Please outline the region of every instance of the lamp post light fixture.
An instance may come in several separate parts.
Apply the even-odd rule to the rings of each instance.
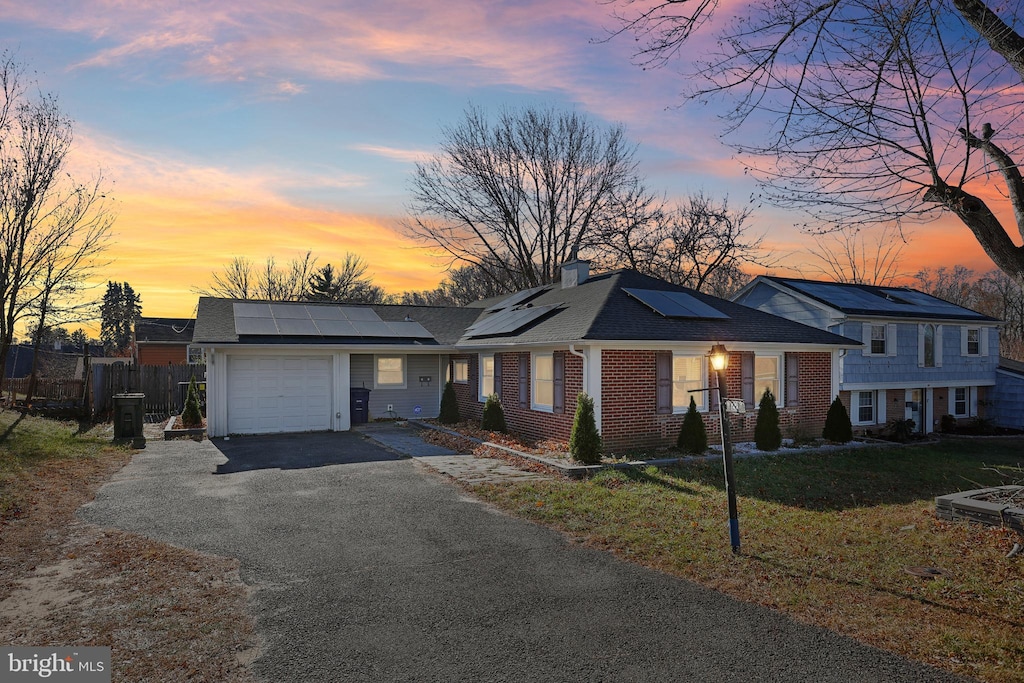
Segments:
[[[712,369],[716,372],[719,400],[720,422],[727,498],[728,500],[730,539],[733,553],[738,553],[740,549],[740,538],[733,466],[733,459],[730,426],[728,419],[727,404],[728,400],[726,376],[726,369],[728,365],[728,352],[723,344],[714,344],[710,352],[709,358]]]

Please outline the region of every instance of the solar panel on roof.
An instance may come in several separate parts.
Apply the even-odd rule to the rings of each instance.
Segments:
[[[236,333],[242,335],[278,335],[279,331],[274,320],[269,318],[239,317],[235,316],[235,325]]]
[[[433,339],[431,333],[418,323],[411,321],[401,321],[386,323],[370,307],[350,307],[276,302],[272,303],[233,303],[235,330],[238,335],[280,336],[342,338]]]
[[[276,322],[279,330],[282,335],[311,336],[320,336],[320,332],[312,320],[307,317],[305,320],[294,318],[277,318]]]
[[[347,319],[353,321],[373,321],[378,322],[382,320],[372,308],[345,307],[338,308],[343,312]]]
[[[387,321],[387,326],[394,331],[397,336],[411,338],[432,338],[432,335],[420,323],[413,321]]]
[[[318,319],[313,321],[318,329],[321,335],[325,337],[352,337],[359,336],[352,323],[346,320],[326,320]]]
[[[466,335],[471,338],[512,334],[557,309],[560,304],[552,304],[547,306],[528,307],[504,310],[493,314],[469,328]]]
[[[296,304],[272,303],[270,307],[271,312],[275,319],[300,319],[309,320],[310,316],[304,305]]]
[[[730,317],[712,306],[684,292],[640,289],[622,288],[628,295],[638,300],[656,312],[668,318],[688,318],[727,319]]]
[[[511,295],[497,303],[485,309],[486,312],[495,312],[524,304],[550,289],[550,286],[546,285],[521,291]]]

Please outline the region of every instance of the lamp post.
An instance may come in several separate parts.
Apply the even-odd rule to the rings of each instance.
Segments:
[[[716,372],[719,396],[720,423],[723,449],[723,456],[727,497],[728,501],[730,538],[733,553],[738,553],[740,549],[740,538],[733,466],[733,460],[730,427],[727,415],[727,394],[726,371],[728,363],[728,352],[723,344],[714,344],[711,350],[709,357],[712,369]]]

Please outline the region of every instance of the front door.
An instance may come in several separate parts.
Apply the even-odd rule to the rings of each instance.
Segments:
[[[905,419],[914,420],[914,432],[923,432],[924,400],[924,390],[920,389],[907,389],[905,399]]]

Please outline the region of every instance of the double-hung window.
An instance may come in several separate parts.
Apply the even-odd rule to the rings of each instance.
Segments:
[[[533,357],[533,377],[532,406],[534,410],[552,411],[554,402],[554,353],[535,353]]]
[[[887,350],[886,339],[886,325],[871,325],[870,352],[873,355],[885,355]]]
[[[469,361],[466,359],[454,359],[452,365],[452,370],[453,374],[452,381],[455,383],[459,383],[463,384],[468,383],[469,371]]]
[[[494,381],[495,377],[495,359],[493,354],[480,356],[480,401],[486,401],[487,397],[495,392],[495,385]]]
[[[754,399],[755,404],[759,403],[766,389],[770,390],[775,398],[776,404],[782,406],[782,397],[780,393],[780,356],[772,355],[763,356],[759,355],[754,358],[754,388],[755,392]]]
[[[954,416],[959,417],[966,417],[968,414],[968,387],[957,387],[953,389],[954,394],[953,409]]]
[[[672,355],[672,390],[673,412],[685,412],[688,408],[692,396],[699,411],[707,410],[707,391],[693,391],[707,388],[707,373],[705,369],[705,360],[703,356]]]
[[[855,401],[853,408],[855,412],[857,424],[875,424],[875,419],[876,409],[875,392],[871,391],[860,391],[853,394]]]
[[[375,356],[375,386],[378,388],[405,388],[406,384],[406,371],[405,356]]]
[[[967,328],[967,340],[966,344],[967,348],[967,355],[980,355],[981,345],[981,332],[979,328]]]

